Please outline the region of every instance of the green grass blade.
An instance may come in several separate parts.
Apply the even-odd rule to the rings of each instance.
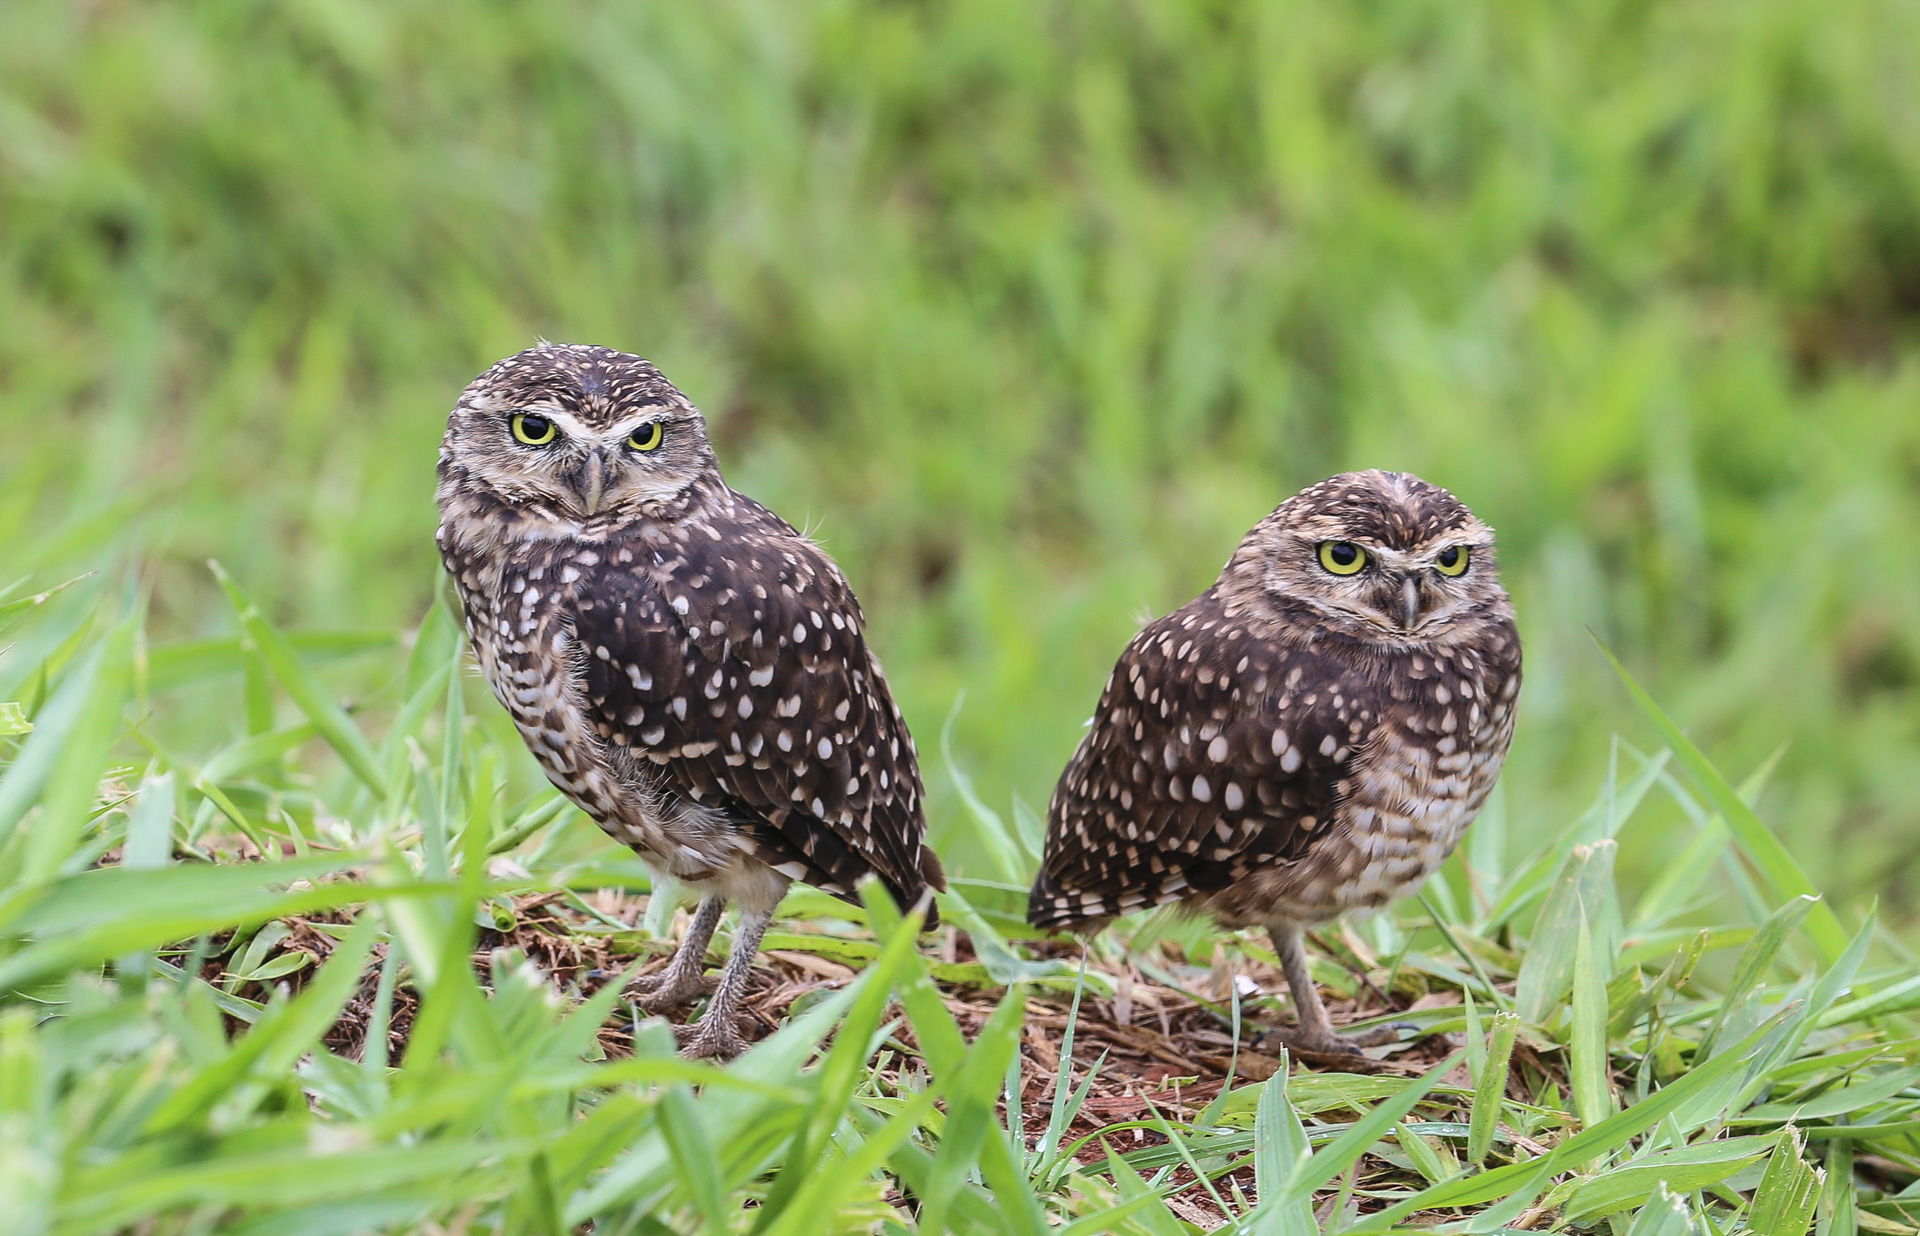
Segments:
[[[776,1219],[822,1162],[829,1149],[829,1137],[845,1113],[859,1083],[859,1074],[867,1059],[868,1046],[888,1003],[894,976],[914,950],[919,915],[909,914],[872,964],[856,979],[855,998],[818,1073],[816,1094],[806,1121],[796,1130],[757,1221],[755,1231],[763,1231]],[[887,897],[873,879],[862,885],[862,897],[870,903]]]
[[[1802,1142],[1797,1130],[1788,1125],[1776,1139],[1765,1171],[1754,1195],[1747,1225],[1760,1236],[1803,1236],[1811,1222],[1818,1201],[1823,1174],[1802,1158]]]
[[[1511,1055],[1520,1022],[1518,1014],[1500,1011],[1494,1015],[1484,1069],[1477,1081],[1472,1103],[1467,1158],[1473,1166],[1481,1165],[1490,1150],[1503,1105],[1509,1074]]]
[[[1510,1164],[1476,1176],[1432,1187],[1366,1217],[1350,1231],[1371,1232],[1387,1228],[1405,1216],[1426,1209],[1472,1207],[1507,1195],[1543,1167],[1591,1161],[1610,1154],[1739,1070],[1786,1014],[1780,1014],[1679,1080],[1598,1125],[1568,1138],[1542,1159]]]
[[[1798,929],[1819,899],[1801,895],[1789,901],[1772,914],[1742,952],[1714,1019],[1702,1040],[1699,1055],[1711,1054],[1715,1043],[1725,1027],[1737,1018],[1751,995],[1771,967],[1788,938]]]
[[[990,1143],[1008,1145],[995,1119],[1001,1081],[1016,1053],[1026,1007],[1024,991],[1015,987],[990,1016],[946,1090],[948,1106],[944,1130],[928,1182],[921,1220],[929,1230],[941,1230],[952,1198],[959,1193]],[[1018,1187],[1026,1193],[1026,1182],[1023,1178]]]
[[[847,1191],[879,1170],[935,1111],[935,1104],[940,1092],[932,1087],[917,1093],[878,1129],[869,1130],[857,1150],[829,1171],[815,1174],[767,1232],[769,1236],[800,1236],[820,1230],[820,1219],[836,1211]]]
[[[93,572],[88,572],[39,593],[0,604],[0,632],[4,632],[25,617],[32,611],[41,607],[58,595],[93,575]]]
[[[1576,955],[1573,969],[1569,1069],[1575,1110],[1583,1127],[1591,1129],[1613,1115],[1614,1105],[1610,1079],[1610,1060],[1607,1041],[1608,1000],[1605,981],[1596,962],[1592,938],[1583,912],[1577,923]]]
[[[730,1231],[730,1219],[725,1186],[720,1174],[715,1150],[705,1132],[691,1090],[683,1084],[668,1086],[659,1103],[658,1118],[681,1181],[691,1195],[702,1220],[703,1231],[722,1235]]]
[[[1828,1145],[1825,1186],[1821,1193],[1817,1231],[1820,1236],[1857,1236],[1860,1226],[1854,1177],[1854,1147],[1851,1140],[1837,1138]]]
[[[1394,1137],[1418,1173],[1430,1184],[1436,1184],[1456,1174],[1448,1168],[1430,1143],[1417,1133],[1411,1130],[1405,1121],[1396,1126]]]
[[[153,646],[148,653],[148,689],[154,693],[203,684],[244,670],[243,639],[229,636],[175,641]],[[285,639],[305,663],[313,664],[393,648],[397,641],[393,633],[384,631],[308,631],[284,632]]]
[[[1909,1067],[1847,1085],[1836,1087],[1801,1101],[1781,1101],[1750,1109],[1742,1116],[1742,1120],[1757,1121],[1775,1120],[1803,1122],[1829,1119],[1858,1112],[1892,1098],[1908,1088],[1920,1083],[1920,1067]]]
[[[1684,1197],[1675,1195],[1664,1182],[1657,1182],[1647,1202],[1635,1215],[1625,1236],[1693,1236],[1693,1223]]]
[[[1618,951],[1617,916],[1608,912],[1613,905],[1613,872],[1616,844],[1608,838],[1591,844],[1573,847],[1550,891],[1536,923],[1517,979],[1514,1008],[1529,1023],[1539,1025],[1548,1020],[1572,986],[1579,923],[1583,917],[1597,937],[1598,956],[1611,957]]]
[[[1312,1154],[1306,1131],[1286,1092],[1292,1068],[1290,1056],[1283,1052],[1280,1069],[1263,1085],[1256,1108],[1253,1161],[1257,1197],[1262,1200],[1284,1196],[1288,1182],[1303,1169]],[[1310,1196],[1294,1196],[1270,1209],[1257,1230],[1264,1236],[1319,1236]]]
[[[263,766],[275,763],[317,736],[320,731],[308,722],[253,734],[217,753],[201,767],[200,777],[208,782],[219,783],[250,773]]]
[[[957,694],[940,734],[940,747],[943,763],[955,791],[973,819],[975,840],[982,845],[997,867],[1000,877],[1012,884],[1025,884],[1031,880],[1038,865],[1038,857],[1029,852],[999,814],[993,810],[978,796],[971,779],[955,758],[952,748],[952,735],[965,698],[965,690]]]
[[[286,639],[232,581],[219,563],[208,563],[228,598],[247,636],[251,639],[289,697],[375,797],[383,800],[390,794],[373,749],[361,731],[318,683]]]
[[[924,959],[915,951],[908,954],[902,966],[898,988],[900,999],[927,1061],[936,1075],[958,1068],[967,1050],[957,1022],[929,977]],[[885,946],[903,932],[910,935],[919,922],[918,918],[907,921],[890,899],[876,898],[869,904],[870,920],[877,936]]]
[[[1596,642],[1638,706],[1649,719],[1690,776],[1722,815],[1743,851],[1767,881],[1777,897],[1818,896],[1817,891],[1790,854],[1714,766],[1637,682],[1609,649],[1596,638]],[[1830,964],[1845,951],[1849,938],[1831,909],[1822,902],[1815,905],[1806,920],[1807,932]]]
[[[1077,1096],[1074,1091],[1072,1075],[1072,1048],[1085,982],[1087,955],[1083,949],[1080,968],[1063,1033],[1047,1130],[1040,1148],[1035,1174],[1044,1177],[1052,1166],[1067,1130],[1091,1086],[1094,1076],[1089,1074]]]
[[[1464,1057],[1464,1051],[1458,1051],[1423,1075],[1410,1081],[1398,1094],[1381,1102],[1332,1142],[1295,1167],[1281,1195],[1287,1200],[1310,1199],[1312,1192],[1332,1180],[1350,1167],[1418,1104]]]
[[[193,913],[118,919],[92,929],[30,945],[0,962],[0,990],[20,990],[69,969],[97,965],[106,960],[231,927],[248,928],[273,919],[307,914],[368,901],[447,896],[448,886],[420,885],[389,889],[370,889],[355,885],[337,884],[282,894],[260,894],[226,906],[212,907]]]
[[[1671,755],[1664,750],[1646,761],[1635,777],[1624,785],[1613,785],[1611,793],[1604,791],[1579,819],[1565,828],[1522,866],[1504,886],[1493,908],[1476,929],[1483,935],[1491,934],[1549,888],[1555,876],[1561,871],[1574,846],[1608,838],[1607,823],[1610,818],[1616,827],[1630,817],[1661,778]]]
[[[1576,1222],[1616,1213],[1642,1205],[1662,1185],[1688,1193],[1719,1183],[1770,1151],[1775,1141],[1772,1136],[1729,1138],[1648,1155],[1597,1173],[1577,1186],[1563,1208],[1567,1218]]]
[[[291,1068],[331,1026],[356,987],[377,930],[372,915],[363,915],[309,985],[291,1001],[275,1005],[217,1064],[204,1069],[168,1097],[146,1121],[145,1131],[153,1134],[182,1127],[199,1119],[254,1071],[273,1076]]]
[[[133,624],[124,622],[115,627],[91,655],[84,676],[87,691],[69,727],[59,738],[60,748],[51,765],[41,794],[39,814],[29,833],[20,879],[28,885],[53,879],[71,854],[92,813],[99,791],[99,783],[120,725],[122,709],[132,690]]]
[[[1833,1008],[1815,1019],[1815,1025],[1822,1028],[1868,1020],[1920,1008],[1920,974],[1892,984],[1878,992],[1852,1000]]]
[[[1716,813],[1701,822],[1697,833],[1680,855],[1670,862],[1643,895],[1635,910],[1635,924],[1643,930],[1657,926],[1682,911],[1696,890],[1721,860],[1731,835],[1723,818]],[[1737,790],[1741,800],[1750,806],[1755,802],[1784,752],[1784,746],[1744,780]],[[1669,780],[1670,787],[1678,788]]]
[[[56,1215],[57,1231],[66,1236],[88,1236],[118,1229],[138,1217],[177,1206],[198,1204],[291,1206],[306,1202],[346,1198],[396,1186],[445,1184],[485,1161],[496,1176],[527,1150],[493,1142],[441,1141],[413,1147],[390,1146],[317,1156],[305,1144],[255,1153],[218,1154],[184,1166],[110,1181],[98,1179],[105,1170],[71,1176]]]

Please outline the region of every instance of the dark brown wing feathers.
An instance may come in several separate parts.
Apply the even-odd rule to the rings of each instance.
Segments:
[[[1250,640],[1211,591],[1182,609],[1147,626],[1126,648],[1104,690],[1088,734],[1062,777],[1050,804],[1046,862],[1030,898],[1029,919],[1041,927],[1066,926],[1219,890],[1259,863],[1297,858],[1326,831],[1344,775],[1367,724],[1357,712],[1344,725],[1338,715],[1342,679],[1337,660],[1274,642]]]
[[[657,766],[672,788],[703,805],[724,811],[752,834],[769,863],[801,863],[807,881],[848,897],[864,874],[875,873],[901,903],[910,905],[925,888],[923,792],[911,739],[864,639],[861,609],[832,560],[771,513],[736,494],[728,505],[672,540],[629,545],[595,567],[603,577],[581,588],[576,624],[588,703],[608,740]]]

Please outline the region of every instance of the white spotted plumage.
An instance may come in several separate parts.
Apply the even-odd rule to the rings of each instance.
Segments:
[[[440,463],[441,551],[465,604],[467,627],[483,671],[552,781],[610,834],[711,899],[737,901],[760,926],[791,879],[851,898],[860,879],[873,874],[907,907],[942,880],[938,862],[926,847],[921,783],[913,743],[865,637],[859,605],[832,559],[779,517],[725,485],[693,405],[643,359],[601,348],[545,344],[497,364],[467,388],[450,419]],[[553,427],[551,445],[518,440],[513,425],[530,415]],[[687,944],[719,917],[704,906]],[[631,445],[635,424],[648,426],[646,451]],[[673,995],[693,981],[680,974]]]

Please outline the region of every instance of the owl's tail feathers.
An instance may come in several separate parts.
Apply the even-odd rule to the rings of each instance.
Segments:
[[[1090,888],[1073,888],[1059,882],[1056,876],[1043,869],[1030,893],[1027,917],[1030,924],[1047,931],[1073,930],[1083,935],[1094,935],[1119,916],[1164,905],[1191,900],[1195,892],[1180,872],[1166,872],[1144,885],[1110,881]]]
[[[910,883],[898,884],[885,876],[881,876],[883,884],[903,913],[911,911],[925,901],[925,917],[920,930],[925,931],[937,928],[941,922],[937,904],[929,892],[944,892],[947,888],[947,880],[942,863],[931,847],[923,845],[920,852],[917,879]]]
[[[932,930],[940,925],[937,901],[928,892],[943,892],[947,890],[947,878],[941,861],[931,846],[923,845],[920,854],[920,874],[923,882],[920,893],[926,896],[926,916],[922,930]],[[909,904],[902,899],[903,906]]]
[[[1099,895],[1071,891],[1057,884],[1049,872],[1043,868],[1030,892],[1027,917],[1030,924],[1043,930],[1058,931],[1076,928],[1097,930],[1111,915],[1105,909]]]
[[[931,846],[923,845],[920,854],[920,869],[925,884],[937,891],[947,891],[947,879],[942,862]]]

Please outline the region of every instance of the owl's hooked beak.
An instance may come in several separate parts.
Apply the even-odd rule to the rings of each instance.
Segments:
[[[605,482],[605,462],[603,453],[597,449],[593,449],[581,469],[579,491],[585,514],[590,517],[596,514],[602,501]]]
[[[1421,604],[1418,584],[1414,575],[1410,574],[1403,578],[1399,595],[1401,625],[1404,631],[1412,631],[1420,615]]]

